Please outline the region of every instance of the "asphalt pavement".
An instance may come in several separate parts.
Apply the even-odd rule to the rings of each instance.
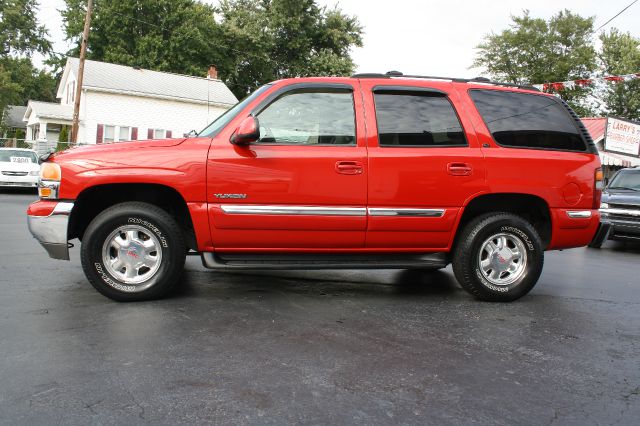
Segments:
[[[557,425],[640,424],[640,246],[607,242],[602,249],[579,249],[547,253],[545,269],[536,288],[521,300],[507,304],[477,302],[456,284],[450,268],[434,272],[398,271],[305,271],[220,273],[203,268],[198,257],[189,257],[181,287],[170,299],[140,303],[117,303],[103,297],[88,284],[81,270],[78,247],[72,249],[70,262],[51,260],[27,231],[25,210],[36,194],[0,190],[0,424],[244,424],[259,425],[310,424]]]

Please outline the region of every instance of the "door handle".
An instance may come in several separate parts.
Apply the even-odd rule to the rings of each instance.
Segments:
[[[473,170],[472,166],[466,163],[461,163],[456,162],[452,163],[447,163],[447,171],[450,175],[457,176],[467,176],[471,175]]]
[[[335,171],[340,174],[353,175],[363,174],[363,163],[356,161],[338,161],[335,165]]]

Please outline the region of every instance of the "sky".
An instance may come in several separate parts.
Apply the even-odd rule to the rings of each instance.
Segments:
[[[416,74],[455,77],[474,77],[481,74],[482,70],[470,69],[476,52],[474,48],[481,42],[484,36],[493,32],[498,33],[510,25],[512,15],[521,15],[523,10],[529,10],[531,16],[547,19],[562,9],[567,9],[584,17],[595,16],[595,29],[629,5],[633,0],[459,0],[317,0],[319,4],[331,8],[337,5],[345,13],[356,16],[364,29],[364,47],[352,49],[352,56],[359,72],[385,72],[391,70],[399,70],[406,74]],[[40,0],[41,7],[37,17],[47,26],[56,51],[64,52],[68,49],[62,29],[62,21],[58,10],[63,8],[64,0]],[[637,2],[603,29],[608,31],[612,26],[640,38],[640,2]],[[209,3],[217,4],[217,0],[205,0]]]

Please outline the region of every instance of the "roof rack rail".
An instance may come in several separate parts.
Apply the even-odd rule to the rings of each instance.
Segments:
[[[510,83],[493,81],[485,77],[477,77],[470,79],[464,78],[417,75],[405,75],[399,71],[390,71],[384,74],[378,73],[364,73],[351,75],[354,78],[412,78],[419,79],[442,80],[447,80],[460,83],[479,83],[518,88],[527,90],[540,91],[538,88],[530,85],[522,85]]]

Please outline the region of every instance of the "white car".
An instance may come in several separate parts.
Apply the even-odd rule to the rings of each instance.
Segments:
[[[31,149],[9,148],[0,148],[0,187],[37,188],[38,184],[40,166],[37,153]]]

